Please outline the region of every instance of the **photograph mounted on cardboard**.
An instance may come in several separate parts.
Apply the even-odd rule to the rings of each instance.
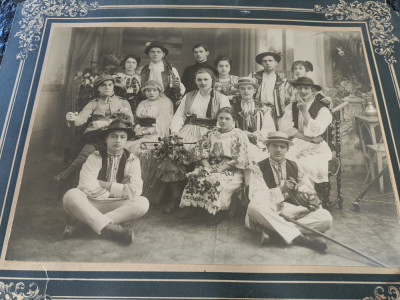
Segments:
[[[16,189],[3,257],[6,261],[29,262],[75,262],[153,264],[346,266],[400,266],[400,250],[394,246],[400,242],[400,227],[392,181],[393,173],[377,106],[378,98],[366,52],[369,47],[358,28],[272,25],[145,23],[91,23],[90,25],[52,24]]]

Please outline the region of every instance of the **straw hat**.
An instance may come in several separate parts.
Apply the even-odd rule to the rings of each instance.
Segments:
[[[267,139],[262,142],[268,146],[270,143],[275,142],[283,142],[287,144],[289,148],[289,146],[293,146],[293,142],[289,139],[289,137],[286,133],[278,131],[274,132],[271,132],[269,133]]]

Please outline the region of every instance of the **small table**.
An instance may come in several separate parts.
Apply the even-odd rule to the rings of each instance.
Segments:
[[[368,149],[367,145],[375,145],[379,143],[382,136],[378,116],[373,116],[355,115],[355,120],[357,124],[362,150],[364,157],[367,170],[369,169],[369,160],[370,156],[368,151],[373,149]]]
[[[362,98],[354,96],[348,96],[343,99],[344,103],[348,103],[348,105],[344,108],[343,115],[343,120],[352,120],[355,115],[357,115],[361,114],[363,109],[363,105],[365,102]]]
[[[377,168],[378,172],[376,174],[375,170],[375,166],[371,166],[371,181],[383,168],[383,158],[387,156],[386,155],[385,147],[383,143],[378,143],[380,144],[371,145],[367,145],[369,156],[370,164],[374,159],[374,158],[376,154],[376,158]],[[383,175],[379,179],[380,192],[383,193],[384,189]]]

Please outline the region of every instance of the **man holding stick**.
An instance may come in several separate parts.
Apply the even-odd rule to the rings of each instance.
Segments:
[[[270,240],[269,233],[274,232],[278,234],[287,244],[295,244],[313,249],[319,251],[324,251],[327,247],[325,239],[311,234],[301,226],[298,226],[286,220],[293,219],[300,223],[323,233],[332,227],[332,218],[331,214],[320,206],[320,202],[314,190],[310,181],[294,161],[286,159],[285,155],[289,148],[293,144],[286,133],[280,132],[271,132],[265,142],[270,153],[270,157],[260,162],[259,167],[252,172],[250,180],[249,193],[250,202],[248,208],[246,219],[246,226],[250,229],[261,231],[261,243],[263,244]]]

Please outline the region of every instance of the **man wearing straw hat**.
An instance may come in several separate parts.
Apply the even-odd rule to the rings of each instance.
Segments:
[[[265,142],[270,153],[270,157],[260,162],[258,166],[252,173],[250,178],[249,195],[250,201],[246,217],[246,227],[255,230],[261,231],[261,241],[263,245],[270,240],[270,234],[277,234],[286,244],[295,244],[313,249],[319,251],[324,251],[327,247],[325,240],[317,236],[314,236],[302,231],[303,229],[290,222],[286,221],[285,217],[288,217],[313,229],[324,232],[331,228],[332,224],[332,218],[331,214],[320,206],[320,202],[309,180],[295,162],[285,158],[286,153],[293,144],[286,133],[282,132],[271,132]]]
[[[67,191],[63,198],[64,209],[74,219],[86,224],[102,237],[114,240],[127,245],[132,242],[133,231],[122,224],[141,217],[146,213],[149,207],[149,202],[145,197],[141,196],[142,188],[141,169],[139,159],[124,148],[128,138],[134,135],[131,123],[122,118],[117,118],[103,131],[101,135],[105,142],[105,147],[90,154],[83,166],[80,174],[78,187]],[[67,225],[64,234],[64,238],[69,238],[74,227]]]

